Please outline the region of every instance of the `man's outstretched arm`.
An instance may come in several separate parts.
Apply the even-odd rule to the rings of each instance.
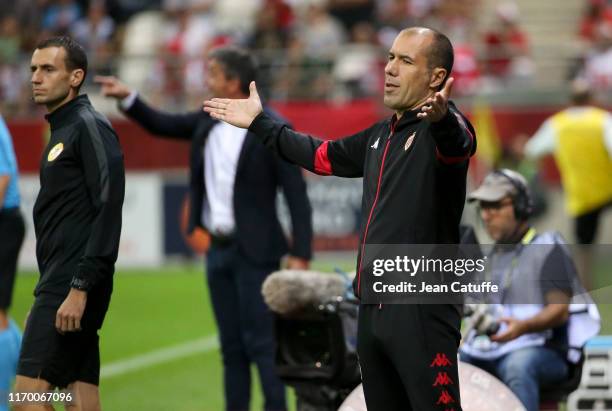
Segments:
[[[274,120],[263,112],[263,108],[254,82],[250,83],[250,95],[248,99],[230,99],[216,98],[204,102],[204,110],[214,118],[242,128],[247,128],[254,133],[262,143],[288,161],[320,175],[334,175],[346,177],[359,177],[363,175],[363,166],[367,144],[367,129],[354,135],[335,141],[325,141],[292,130],[284,124]]]
[[[431,132],[436,144],[436,153],[438,160],[445,164],[454,164],[463,162],[467,160],[475,153],[476,145],[475,131],[469,122],[456,108],[450,101],[451,90],[455,79],[451,76],[447,81],[443,89],[436,93],[430,98],[426,100],[425,104],[421,107],[417,117],[431,122]]]
[[[118,79],[112,76],[96,76],[93,81],[101,86],[101,92],[103,96],[116,99],[122,112],[134,121],[143,127],[154,136],[189,140],[202,119],[203,115],[200,111],[196,111],[185,113],[171,113],[156,109],[150,106],[141,99],[136,91],[130,88]]]

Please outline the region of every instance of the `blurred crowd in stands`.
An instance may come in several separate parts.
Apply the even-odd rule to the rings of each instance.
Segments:
[[[40,39],[56,34],[69,34],[86,47],[91,63],[89,79],[95,74],[115,74],[132,85],[148,90],[152,97],[180,109],[203,101],[206,68],[202,58],[211,47],[230,44],[245,46],[255,51],[262,69],[259,82],[269,98],[279,100],[326,99],[345,100],[375,95],[381,91],[386,52],[398,30],[411,25],[423,25],[443,30],[454,42],[456,53],[454,94],[468,95],[485,90],[501,90],[517,86],[529,86],[533,82],[535,67],[530,49],[530,39],[522,27],[519,9],[513,1],[502,1],[495,6],[493,19],[486,27],[476,24],[482,0],[81,0],[7,0],[0,3],[0,110],[7,115],[27,115],[32,108],[29,101],[28,66],[30,53]],[[612,88],[612,10],[605,0],[585,0],[585,16],[576,32],[587,45],[569,75],[586,77],[596,84]]]
[[[612,90],[612,4],[606,0],[588,0],[587,8],[581,20],[579,30],[579,36],[584,45],[583,49],[584,53],[579,56],[576,70],[571,75],[581,77],[588,81],[591,86],[595,89],[605,89]]]

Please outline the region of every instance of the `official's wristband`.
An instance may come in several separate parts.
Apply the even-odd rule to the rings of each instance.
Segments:
[[[90,289],[90,285],[88,281],[84,279],[75,277],[73,277],[70,284],[70,287],[73,288],[83,291],[87,291]]]

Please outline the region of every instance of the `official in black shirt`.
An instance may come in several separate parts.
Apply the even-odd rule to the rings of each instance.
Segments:
[[[98,386],[100,366],[98,336],[111,296],[115,263],[118,253],[125,182],[123,156],[117,136],[106,118],[94,110],[86,95],[77,95],[87,73],[87,58],[82,47],[68,37],[56,37],[39,43],[31,59],[33,98],[37,104],[45,105],[48,111],[46,118],[51,128],[50,140],[42,155],[40,166],[40,190],[34,208],[34,223],[37,240],[37,258],[41,276],[34,293],[36,298],[27,321],[17,373],[15,392],[48,391],[56,387],[66,387],[74,393],[78,410],[100,410]],[[28,410],[33,404],[21,404],[19,409]]]

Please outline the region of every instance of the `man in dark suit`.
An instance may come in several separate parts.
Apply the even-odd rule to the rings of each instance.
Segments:
[[[311,255],[311,210],[304,181],[299,169],[271,154],[251,133],[215,120],[200,110],[183,114],[163,113],[150,107],[133,91],[114,77],[96,77],[105,96],[116,98],[125,114],[155,135],[171,138],[191,140],[190,167],[190,230],[200,225],[211,234],[211,246],[207,254],[207,273],[213,308],[220,334],[224,368],[226,410],[248,410],[250,397],[250,363],[257,365],[264,393],[266,410],[286,410],[284,388],[274,371],[274,356],[273,319],[261,297],[261,285],[267,275],[278,268],[281,257],[289,251],[287,268],[306,269]],[[207,85],[212,95],[233,98],[247,98],[249,83],[255,78],[256,68],[253,58],[246,51],[225,46],[214,50],[208,56]],[[279,187],[283,190],[292,217],[293,240],[289,248],[276,213],[276,194]]]

